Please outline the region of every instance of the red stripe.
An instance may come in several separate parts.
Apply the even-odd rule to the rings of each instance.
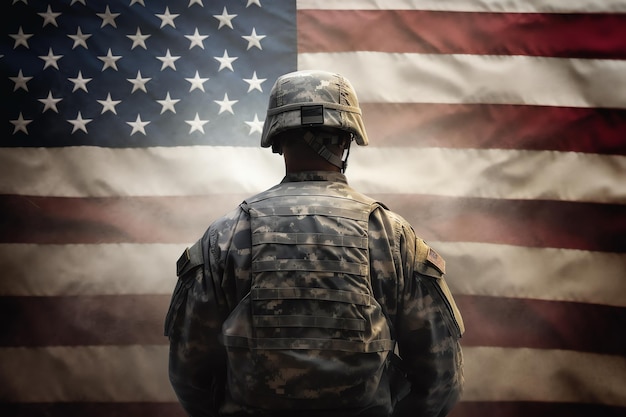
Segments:
[[[167,340],[163,335],[163,324],[170,299],[169,295],[110,295],[104,296],[22,297],[0,297],[0,323],[4,331],[0,334],[0,346],[25,347],[56,345],[68,346],[89,345],[124,345],[143,344],[160,345],[167,344]],[[462,341],[464,346],[526,347],[540,349],[560,349],[619,355],[626,351],[626,339],[622,337],[622,327],[626,320],[626,308],[579,303],[460,295],[454,296],[463,315],[467,330]],[[173,273],[172,288],[176,282]]]
[[[407,220],[415,227],[417,234],[428,240],[479,242],[503,244],[530,247],[548,247],[626,253],[626,206],[622,205],[583,203],[541,200],[504,200],[473,198],[454,198],[435,196],[413,195],[394,195],[391,199],[387,198],[391,209],[404,214]]]
[[[389,10],[298,10],[297,15],[299,53],[318,52],[369,51],[415,53],[456,54],[519,55],[584,58],[625,59],[626,55],[626,14],[557,14],[519,13],[489,13]]]
[[[100,295],[96,296],[21,297],[0,297],[0,322],[4,331],[0,334],[0,346],[61,346],[102,345],[167,344],[167,339],[163,334],[163,325],[171,296],[167,295]],[[176,283],[176,276],[172,272],[172,291]]]
[[[81,403],[0,403],[0,415],[15,417],[86,417],[140,416],[161,417],[182,417],[186,415],[178,403],[106,403],[79,402]],[[456,405],[449,415],[451,417],[473,417],[477,416],[510,417],[587,417],[591,416],[612,417],[623,417],[626,413],[626,407],[609,406],[600,404],[537,402],[522,401],[518,402],[472,402],[462,401]]]
[[[626,323],[626,308],[581,303],[479,296],[455,295],[455,299],[462,314],[467,330],[462,340],[463,346],[526,347],[540,349],[561,349],[620,355],[626,352],[626,339],[622,334],[623,323]]]
[[[534,247],[552,247],[626,253],[626,205],[585,203],[541,200],[505,200],[474,198],[458,198],[422,195],[398,194],[372,195],[406,218],[413,225],[420,236],[428,240],[482,242]],[[56,244],[79,243],[189,243],[199,238],[212,220],[232,209],[247,196],[160,197],[106,198],[64,198],[3,195],[0,199],[0,243],[41,243]]]
[[[483,104],[384,103],[363,103],[362,108],[371,146],[433,147],[457,148],[547,150],[605,154],[626,155],[626,109],[603,109]]]
[[[0,415],[15,417],[121,417],[135,416],[152,417],[187,417],[181,406],[177,403],[138,402],[108,403],[80,402],[78,403],[0,403]]]
[[[502,417],[591,417],[623,417],[626,413],[626,407],[622,407],[599,404],[573,403],[543,402],[532,402],[528,401],[510,402],[503,402],[492,401],[488,402],[461,402],[450,412],[449,417],[474,417],[479,416]]]

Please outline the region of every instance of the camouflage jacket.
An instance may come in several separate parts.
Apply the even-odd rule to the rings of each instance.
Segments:
[[[423,240],[416,236],[411,226],[399,215],[381,206],[372,212],[369,219],[369,257],[371,282],[374,295],[390,320],[402,361],[402,371],[410,383],[410,393],[396,405],[394,416],[445,416],[460,397],[463,385],[462,356],[459,340],[464,330],[462,319],[444,280],[445,262]],[[251,240],[250,219],[242,205],[211,224],[198,245],[204,263],[188,273],[183,262],[166,321],[165,330],[170,340],[169,370],[171,383],[182,405],[190,416],[281,415],[277,413],[264,413],[233,401],[226,387],[226,352],[219,340],[224,321],[250,289],[251,271]],[[306,172],[287,175],[277,187],[296,181],[320,181],[347,184],[344,174],[329,172]],[[381,387],[380,393],[367,409],[354,410],[354,416],[386,416],[391,399],[388,387]],[[334,414],[331,409],[320,414],[298,410],[301,416],[350,416],[345,410]]]

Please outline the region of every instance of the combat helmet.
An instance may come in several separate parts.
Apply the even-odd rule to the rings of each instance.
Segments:
[[[368,145],[368,139],[361,115],[361,111],[356,94],[349,80],[339,74],[317,70],[306,70],[288,73],[279,77],[272,88],[262,134],[261,147],[272,147],[275,152],[274,139],[279,133],[296,128],[308,130],[305,140],[321,154],[316,136],[320,132],[329,132],[337,129],[349,132],[356,143],[363,146]]]

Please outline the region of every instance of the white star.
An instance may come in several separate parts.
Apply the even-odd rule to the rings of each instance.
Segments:
[[[227,93],[225,93],[224,98],[224,99],[220,101],[218,100],[214,100],[215,103],[219,104],[220,108],[220,109],[218,113],[219,115],[225,111],[231,112],[229,113],[234,114],[234,112],[232,108],[232,105],[238,102],[238,100],[229,100]]]
[[[249,84],[249,87],[247,92],[251,92],[254,89],[259,90],[257,91],[263,92],[261,85],[261,84],[267,80],[268,79],[261,79],[257,78],[257,75],[255,70],[251,79],[244,79],[242,80]]]
[[[50,5],[48,5],[47,10],[45,13],[38,13],[38,16],[39,15],[44,19],[43,26],[44,27],[48,24],[53,24],[54,26],[58,27],[58,25],[56,21],[56,18],[62,14],[58,13],[52,12]]]
[[[263,133],[262,132],[264,122],[259,120],[257,115],[255,112],[254,120],[252,121],[245,121],[245,122],[249,127],[250,125],[250,130],[249,135],[253,134],[255,132]]]
[[[18,132],[18,131],[22,131],[27,134],[28,134],[28,132],[26,127],[30,122],[31,124],[32,120],[25,120],[23,117],[21,112],[20,111],[18,118],[18,119],[9,121],[15,126],[13,133],[14,134]]]
[[[52,48],[49,48],[49,50],[48,55],[44,56],[39,56],[39,58],[45,61],[44,68],[45,69],[50,66],[55,67],[53,68],[59,69],[57,61],[64,56],[62,55],[54,55]]]
[[[28,40],[31,37],[35,35],[31,34],[25,34],[23,31],[22,27],[20,26],[17,34],[13,34],[9,35],[14,39],[15,39],[14,48],[12,49],[16,49],[19,45],[22,45],[28,49],[29,49]]]
[[[185,122],[189,124],[191,126],[189,132],[190,134],[195,131],[199,131],[203,134],[205,133],[203,128],[204,124],[208,123],[210,121],[208,120],[203,120],[199,119],[199,115],[196,112],[194,120],[185,120]]]
[[[232,15],[228,14],[226,7],[225,6],[221,15],[214,15],[212,16],[218,20],[219,20],[219,25],[218,29],[220,29],[224,26],[227,26],[233,29],[232,20],[233,19],[237,16],[236,14],[232,14]]]
[[[191,86],[189,92],[193,91],[195,88],[199,89],[203,92],[205,92],[203,85],[203,83],[210,79],[208,78],[200,78],[197,70],[196,71],[194,78],[185,78],[185,80],[191,83]]]
[[[180,101],[180,99],[171,99],[169,91],[168,91],[165,99],[163,100],[157,100],[158,103],[162,105],[162,109],[160,114],[162,114],[166,111],[170,111],[174,113],[176,113],[174,106],[174,105]]]
[[[63,100],[60,98],[54,98],[51,91],[49,91],[48,96],[44,99],[39,99],[37,100],[44,104],[44,108],[42,112],[43,113],[44,113],[48,110],[52,110],[57,113],[58,113],[58,108],[57,110],[56,104]]]
[[[78,46],[82,46],[87,49],[86,40],[93,35],[89,34],[83,34],[80,27],[79,28],[78,26],[76,35],[66,35],[75,41],[74,42],[72,49],[76,48]]]
[[[72,92],[75,92],[76,90],[81,89],[85,91],[86,92],[88,92],[86,85],[93,79],[91,78],[83,78],[82,73],[79,69],[79,72],[77,78],[69,78],[70,81],[74,83],[74,86]]]
[[[79,111],[76,119],[70,120],[67,121],[73,125],[72,133],[76,132],[77,130],[81,130],[87,133],[86,125],[92,121],[92,119],[83,119],[80,111]]]
[[[144,127],[150,123],[150,121],[146,121],[146,122],[142,121],[140,116],[139,114],[134,122],[125,122],[133,128],[130,135],[132,136],[134,134],[138,132],[142,133],[142,134],[146,135]]]
[[[161,61],[162,61],[162,65],[161,70],[162,71],[167,67],[169,67],[176,71],[175,62],[177,60],[181,57],[179,56],[171,56],[169,48],[168,48],[166,52],[166,55],[162,57],[155,57]]]
[[[145,85],[147,82],[151,80],[151,78],[142,78],[141,74],[140,70],[139,70],[135,79],[126,79],[133,84],[133,88],[131,92],[131,94],[135,92],[135,91],[139,89],[147,93],[147,91]]]
[[[74,5],[73,4],[78,2],[79,3],[84,4],[82,5],[86,5],[85,0],[72,0],[70,5]]]
[[[149,38],[152,35],[143,35],[141,32],[139,27],[137,27],[137,30],[135,35],[125,35],[134,42],[133,43],[131,49],[131,50],[135,48],[136,46],[140,46],[147,50],[146,43],[145,45],[145,40]]]
[[[131,0],[130,5],[131,6],[136,3],[138,3],[143,6],[145,7],[145,5],[144,0]]]
[[[25,89],[23,90],[28,91],[27,84],[27,82],[31,80],[34,77],[27,77],[23,76],[22,70],[20,69],[17,77],[9,77],[15,84],[13,92],[19,89],[20,88]]]
[[[197,4],[201,6],[202,7],[204,7],[202,0],[190,0],[189,3],[188,8],[190,8],[193,4]]]
[[[208,35],[200,35],[197,28],[195,28],[195,31],[193,35],[185,35],[185,37],[189,39],[191,43],[189,49],[191,49],[195,46],[198,46],[204,49],[203,40],[209,37]]]
[[[178,14],[171,14],[169,11],[169,7],[166,7],[164,14],[156,14],[156,16],[160,18],[162,21],[160,27],[161,28],[165,27],[163,26],[169,25],[175,28],[174,19],[178,17],[180,15]]]
[[[108,93],[107,96],[106,100],[97,100],[99,104],[101,104],[103,107],[101,114],[103,114],[108,111],[113,112],[111,113],[117,114],[115,107],[117,105],[122,102],[120,101],[122,100],[112,100],[110,93]]]
[[[103,71],[110,67],[116,71],[118,70],[116,63],[116,61],[122,58],[122,56],[116,56],[112,55],[112,52],[110,48],[109,48],[106,56],[98,56],[98,60],[99,59],[104,62],[103,63],[103,67],[101,71]]]
[[[253,4],[257,5],[258,7],[262,7],[260,3],[260,0],[248,0],[246,7],[246,8]]]
[[[229,57],[226,49],[223,56],[221,57],[214,57],[216,60],[220,62],[220,66],[218,70],[218,72],[225,68],[227,68],[234,72],[234,70],[231,63],[238,59],[238,57]]]
[[[254,46],[261,50],[262,50],[262,48],[260,42],[260,41],[267,36],[263,35],[258,35],[257,36],[256,31],[253,27],[251,35],[247,36],[243,36],[241,37],[248,41],[247,51],[248,50]]]
[[[111,13],[108,5],[107,5],[104,13],[97,13],[97,17],[98,15],[102,20],[101,28],[107,25],[108,24],[116,28],[117,28],[115,21],[115,19],[121,14],[119,13]]]

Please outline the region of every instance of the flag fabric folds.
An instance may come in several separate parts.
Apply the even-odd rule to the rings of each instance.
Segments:
[[[466,389],[452,416],[619,416],[626,414],[626,340],[622,334],[626,317],[626,10],[625,0],[480,1],[456,0],[309,0],[287,1],[251,0],[119,0],[11,0],[0,7],[7,20],[0,46],[3,131],[0,149],[0,414],[15,416],[184,416],[167,380],[167,340],[162,334],[162,323],[176,279],[173,265],[185,247],[200,237],[209,223],[248,196],[279,182],[284,172],[280,157],[258,146],[269,91],[277,75],[297,69],[323,69],[342,73],[354,84],[362,106],[371,146],[352,149],[347,175],[352,186],[382,201],[408,219],[423,238],[447,259],[449,284],[466,322],[464,345]]]

